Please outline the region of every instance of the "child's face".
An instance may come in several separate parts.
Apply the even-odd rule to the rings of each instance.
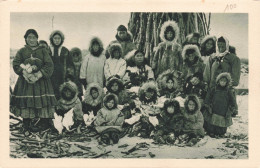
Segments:
[[[167,106],[167,111],[169,114],[173,114],[174,112],[174,107],[173,106],[169,106],[168,108]]]
[[[111,89],[113,92],[117,92],[119,88],[118,83],[116,82],[114,82],[111,87]]]
[[[144,55],[141,53],[137,53],[135,56],[135,62],[138,63],[143,63],[144,59]]]
[[[211,50],[209,49],[213,48],[213,44],[214,44],[213,40],[208,40],[205,45],[206,49],[207,50]]]
[[[40,43],[39,46],[43,46],[44,48],[48,49],[48,46],[44,43]]]
[[[37,45],[37,38],[34,34],[30,33],[27,37],[26,40],[29,46],[33,47]]]
[[[115,59],[119,59],[120,55],[119,51],[118,50],[114,50],[113,53],[113,55]]]
[[[192,44],[194,44],[198,43],[199,39],[198,37],[192,37],[190,40],[191,45]]]
[[[94,90],[91,90],[91,95],[93,99],[96,99],[99,95],[98,91]]]
[[[191,82],[192,85],[197,85],[199,83],[199,79],[197,77],[193,77],[190,82]]]
[[[172,31],[168,31],[166,34],[166,36],[167,40],[171,40],[173,37],[173,32]]]
[[[193,53],[189,53],[188,55],[188,59],[191,63],[194,59],[195,57],[195,52],[191,52]]]
[[[168,80],[166,84],[168,89],[172,89],[174,87],[174,83],[173,80],[169,79],[171,80]]]
[[[59,46],[61,42],[61,38],[60,35],[56,34],[53,38],[53,43],[58,46],[58,44]]]
[[[219,52],[222,53],[226,51],[226,43],[224,42],[218,42],[217,46],[218,45]]]
[[[98,43],[94,43],[93,46],[93,50],[94,52],[98,52],[99,51],[99,47],[100,47]]]
[[[195,110],[196,105],[195,105],[194,101],[190,100],[188,103],[188,107],[189,111],[191,111]]]
[[[73,62],[78,62],[79,60],[79,54],[78,53],[74,53],[73,56]]]
[[[145,91],[145,96],[147,99],[151,99],[153,97],[154,93],[153,91],[147,91],[146,93]]]
[[[225,78],[221,78],[219,81],[219,83],[221,87],[225,87],[227,83],[227,79]]]
[[[127,32],[125,31],[118,31],[118,34],[119,38],[123,40],[126,39],[127,35]]]
[[[72,96],[72,92],[68,89],[64,89],[65,96],[68,98]]]
[[[111,100],[106,103],[108,104],[106,104],[109,109],[112,109],[114,106],[114,100]]]

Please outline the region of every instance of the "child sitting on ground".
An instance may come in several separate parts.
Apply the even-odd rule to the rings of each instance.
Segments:
[[[198,97],[195,95],[190,95],[186,97],[184,105],[184,112],[183,110],[184,120],[183,132],[184,134],[178,139],[181,139],[182,142],[188,146],[192,146],[196,144],[199,140],[200,138],[204,137],[204,131],[203,127],[204,121],[203,116],[200,110],[200,105],[201,107]]]
[[[206,110],[204,114],[205,121],[205,125],[204,126],[207,133],[212,137],[218,136],[223,137],[226,132],[228,127],[232,125],[232,120],[231,113],[232,115],[232,110],[235,110],[235,106],[236,102],[231,90],[230,85],[231,87],[231,78],[230,74],[225,72],[218,75],[216,81],[216,86],[210,89],[206,96],[205,103]]]
[[[99,110],[97,114],[96,119],[94,122],[97,132],[100,133],[100,139],[99,139],[101,143],[110,144],[114,144],[118,143],[122,126],[124,122],[124,116],[122,112],[117,108],[118,103],[118,99],[116,95],[114,94],[109,94],[104,97],[103,103],[104,107]]]
[[[177,136],[178,137],[180,135],[183,127],[183,115],[182,115],[179,102],[173,99],[169,100],[166,100],[160,114],[157,117],[159,121],[159,124],[155,127],[154,136],[154,141],[161,144],[170,143],[168,144],[173,144]]]

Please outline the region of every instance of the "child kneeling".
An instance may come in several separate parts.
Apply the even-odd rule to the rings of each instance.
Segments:
[[[100,133],[100,139],[99,139],[101,143],[110,144],[114,144],[118,143],[120,137],[120,133],[122,129],[122,126],[124,122],[124,116],[122,112],[117,108],[118,103],[118,99],[116,95],[114,94],[109,94],[104,97],[103,103],[104,107],[99,110],[97,114],[96,119],[94,123],[96,127],[97,132]]]

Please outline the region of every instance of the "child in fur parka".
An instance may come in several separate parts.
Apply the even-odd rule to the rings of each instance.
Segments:
[[[98,111],[96,119],[94,122],[97,131],[101,134],[100,137],[101,142],[105,143],[106,144],[113,144],[118,143],[119,139],[119,136],[121,128],[124,122],[124,116],[122,112],[118,109],[118,99],[116,95],[114,94],[109,94],[105,96],[103,102],[103,108],[102,108]]]
[[[140,87],[138,92],[139,100],[136,104],[137,109],[139,109],[139,111],[136,110],[136,113],[132,115],[132,117],[125,121],[129,124],[134,126],[133,127],[131,134],[130,132],[130,136],[139,136],[145,138],[149,138],[154,128],[158,123],[158,119],[156,117],[160,112],[160,108],[156,106],[157,104],[157,89],[156,85],[154,81],[150,81],[145,83]]]
[[[88,84],[93,83],[97,83],[102,87],[103,87],[104,81],[104,65],[106,58],[104,54],[103,53],[103,44],[101,40],[97,37],[95,37],[91,39],[89,47],[89,51],[90,53],[83,59],[80,71],[80,78],[83,85],[86,88]]]
[[[207,108],[207,112],[206,110],[204,114],[205,122],[205,128],[207,132],[210,136],[222,136],[226,133],[227,127],[231,126],[232,124],[232,112],[235,108],[235,99],[233,95],[230,87],[231,85],[231,77],[229,73],[222,73],[217,76],[216,82],[216,86],[210,89],[205,100],[205,105]]]
[[[74,125],[69,125],[70,123],[64,123],[66,121],[63,121],[64,127],[66,124],[67,126],[67,130],[70,126],[75,127],[76,127],[82,124],[83,122],[83,118],[82,105],[80,100],[77,95],[78,95],[77,87],[76,84],[70,81],[62,84],[60,87],[61,98],[58,101],[58,105],[56,108],[56,113],[59,117],[60,116],[64,117],[66,113],[73,109],[73,121],[71,124],[73,124]],[[74,122],[74,124],[73,123]]]
[[[102,104],[104,96],[104,92],[103,87],[102,89],[98,83],[92,83],[90,84],[89,84],[86,90],[84,95],[84,99],[82,103],[83,112],[84,114],[88,114],[92,111],[94,115],[95,116],[96,116],[98,111],[102,108]]]
[[[202,73],[203,73],[204,69],[204,66],[199,49],[196,45],[187,45],[183,48],[182,55],[184,61],[182,74],[182,78],[185,80],[190,76],[197,72]]]
[[[70,59],[72,62],[72,64],[68,67],[67,72],[67,76],[66,78],[72,81],[77,85],[78,89],[78,96],[81,101],[82,101],[83,92],[82,83],[80,81],[80,71],[82,59],[82,53],[80,49],[76,47],[75,47],[70,50]]]
[[[126,70],[126,62],[122,57],[122,48],[120,44],[121,43],[113,43],[109,48],[110,57],[105,61],[104,72],[104,73],[106,80],[110,77],[113,76],[117,75],[122,79],[125,74]]]
[[[191,146],[197,143],[199,139],[200,138],[204,137],[204,127],[203,129],[204,120],[203,116],[200,110],[201,106],[200,102],[197,96],[195,95],[188,95],[185,100],[183,112],[184,118],[183,134],[180,138],[185,142],[183,143],[187,143],[187,145],[191,145]]]
[[[201,42],[201,49],[200,47],[201,57],[202,59],[204,64],[206,65],[208,63],[209,59],[209,58],[212,54],[216,53],[216,40],[217,40],[215,36],[208,35],[206,36],[205,36]]]
[[[176,71],[172,71],[168,70],[163,73],[157,78],[157,82],[159,90],[160,97],[161,96],[165,96],[167,98],[174,98],[180,95],[180,86],[181,79],[180,81],[181,72]]]
[[[164,102],[164,106],[161,111],[161,112],[157,117],[159,121],[159,123],[155,128],[154,138],[155,142],[165,144],[163,143],[168,143],[173,144],[177,136],[178,137],[181,133],[182,131],[184,118],[182,113],[181,112],[180,106],[179,102],[173,99],[169,99],[171,100],[167,100]]]
[[[178,37],[179,39],[179,28],[176,22],[172,21],[165,21],[161,28],[160,34],[160,38],[162,41],[158,46],[155,52],[155,54],[152,60],[151,66],[154,71],[156,77],[158,77],[160,74],[169,69],[172,70],[176,70],[180,71],[182,70],[183,60],[181,54],[181,47],[177,42]]]

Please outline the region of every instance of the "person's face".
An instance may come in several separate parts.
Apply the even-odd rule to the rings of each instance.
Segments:
[[[146,98],[151,99],[153,97],[154,93],[155,92],[151,91],[147,92],[149,91],[145,92],[145,96]]]
[[[137,53],[135,56],[135,62],[138,63],[143,63],[144,59],[144,55],[141,53]]]
[[[32,47],[36,46],[37,44],[37,37],[32,33],[31,33],[27,36],[26,40],[28,45]]]
[[[78,62],[80,60],[79,55],[80,54],[74,53],[73,56],[73,62]]]
[[[125,31],[118,31],[118,34],[119,38],[123,40],[126,39],[127,35],[127,32]]]
[[[197,85],[199,83],[199,79],[197,77],[193,77],[191,80],[191,84],[193,85]]]
[[[72,92],[68,89],[65,89],[64,92],[66,97],[68,98],[72,96]]]
[[[221,78],[219,82],[219,83],[221,87],[225,87],[227,83],[227,79],[225,78]]]
[[[205,45],[207,51],[208,50],[209,50],[213,48],[213,44],[214,44],[213,40],[208,40]]]
[[[98,91],[94,90],[91,90],[91,95],[93,99],[96,99],[99,95]]]
[[[191,111],[195,110],[196,105],[195,105],[194,101],[190,100],[188,103],[188,107],[189,111]]]
[[[166,36],[167,40],[171,40],[173,37],[173,32],[172,31],[168,31],[166,34]]]
[[[193,53],[190,53],[186,56],[188,56],[188,60],[191,62],[194,61],[195,56],[195,52],[191,52]]]
[[[47,49],[48,47],[45,43],[41,43],[38,45],[42,46]]]
[[[113,55],[115,59],[119,59],[120,55],[119,51],[118,50],[114,50],[113,53]]]
[[[94,52],[98,52],[100,46],[98,45],[100,44],[94,43],[93,46],[93,50]]]
[[[167,106],[167,111],[169,114],[173,114],[174,112],[174,107],[173,106],[169,106],[168,108]]]
[[[218,45],[219,52],[222,53],[226,51],[226,43],[224,42],[218,42],[217,46]]]
[[[106,104],[109,109],[112,109],[114,106],[114,100],[111,100],[106,103],[108,104]]]
[[[172,89],[174,85],[174,84],[173,80],[169,79],[171,80],[168,80],[166,84],[168,89]]]
[[[119,88],[118,83],[116,82],[114,82],[111,87],[111,89],[113,92],[117,92]]]
[[[199,39],[198,37],[192,37],[190,40],[191,45],[192,44],[194,44],[198,43]]]
[[[53,43],[57,46],[61,44],[61,36],[57,34],[53,37]]]

